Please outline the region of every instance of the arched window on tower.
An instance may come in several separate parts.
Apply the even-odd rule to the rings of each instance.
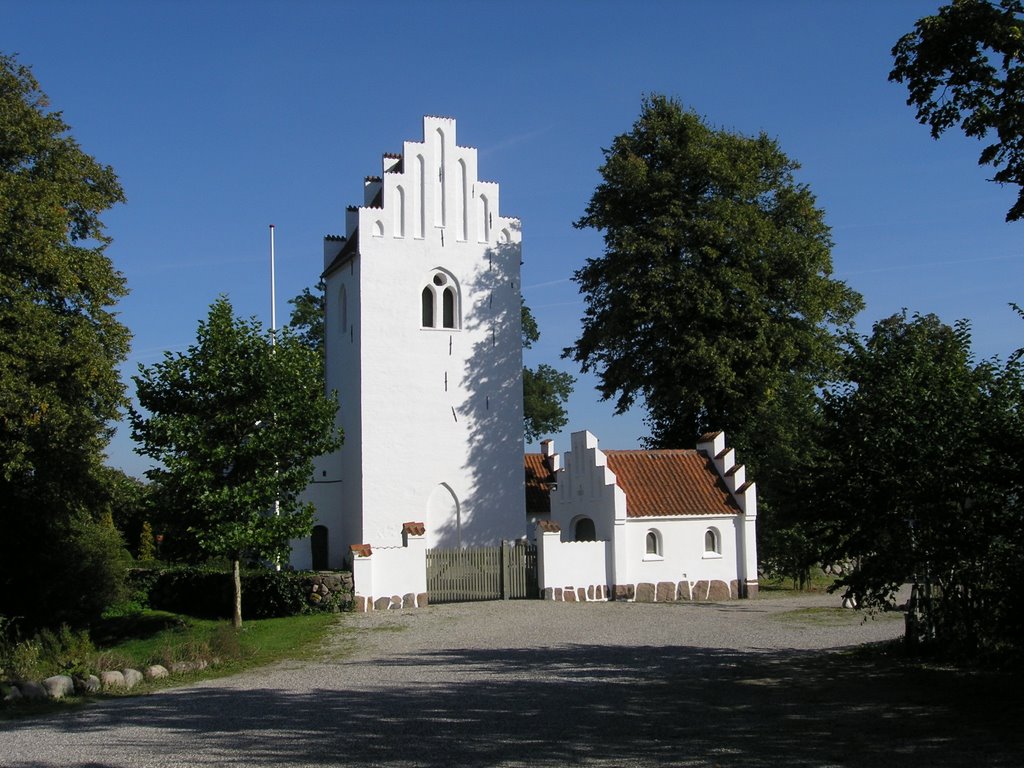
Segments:
[[[422,290],[422,327],[434,327],[434,293],[432,287],[428,286]]]
[[[450,286],[444,289],[443,294],[443,327],[452,329],[456,327],[455,318],[455,305],[456,301],[454,288]]]
[[[452,330],[461,328],[460,296],[459,288],[454,278],[448,272],[438,269],[431,274],[428,284],[424,287],[421,293],[421,323],[424,328],[440,328]]]

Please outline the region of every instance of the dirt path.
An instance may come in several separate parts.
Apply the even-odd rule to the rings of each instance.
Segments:
[[[1016,728],[1021,709],[1009,683],[903,667],[877,656],[839,651],[859,643],[898,637],[903,627],[898,615],[864,623],[858,615],[835,608],[833,598],[748,601],[715,605],[562,604],[531,602],[468,604],[346,618],[320,662],[282,664],[240,676],[138,698],[105,701],[49,722],[10,722],[0,725],[0,765],[41,766],[342,765],[379,766],[850,766],[1020,766],[1023,743]]]

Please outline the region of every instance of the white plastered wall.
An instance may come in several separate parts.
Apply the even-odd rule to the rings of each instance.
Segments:
[[[348,261],[327,275],[327,387],[338,389],[345,444],[337,454],[322,458],[308,496],[317,503],[318,521],[329,527],[332,557],[344,558],[350,544],[370,544],[375,548],[399,545],[403,522],[424,521],[427,546],[470,546],[517,538],[526,533],[522,459],[522,365],[520,319],[520,228],[518,220],[500,216],[498,184],[477,180],[477,150],[456,145],[454,119],[425,117],[423,142],[405,141],[401,159],[385,155],[380,178],[366,180],[366,204],[382,189],[381,207],[361,206],[347,213],[348,238],[358,232],[358,247]],[[446,283],[433,289],[455,288],[458,298],[454,328],[445,328],[440,297],[435,312],[435,327],[423,327],[422,292],[440,274]],[[346,295],[347,331],[340,319],[342,285]],[[325,244],[325,263],[344,246]]]
[[[597,437],[582,430],[571,436],[571,450],[561,457],[561,468],[556,474],[556,486],[551,493],[551,520],[561,526],[561,546],[553,546],[549,540],[543,552],[544,564],[546,586],[581,583],[583,578],[590,579],[600,560],[595,551],[572,542],[575,522],[584,515],[594,522],[597,539],[606,543],[604,559],[607,585],[669,582],[736,581],[751,583],[748,573],[756,574],[755,522],[756,516],[756,496],[752,484],[742,489],[743,476],[735,474],[725,481],[744,512],[736,515],[712,515],[627,518],[628,499],[607,464],[607,456],[599,449]],[[710,527],[716,531],[718,552],[705,552],[705,535]],[[661,554],[647,554],[647,533],[655,530]],[[717,445],[707,445],[721,453],[725,450],[723,435]],[[733,465],[715,468],[724,475]],[[576,577],[569,575],[573,567],[579,571]]]
[[[630,518],[625,528],[624,544],[626,551],[626,579],[620,583],[655,583],[663,581],[684,581],[719,580],[729,582],[738,578],[739,555],[738,550],[739,521],[737,516],[670,517]],[[705,534],[709,528],[715,529],[720,552],[705,552]],[[661,555],[647,554],[647,533],[655,531],[661,546]]]

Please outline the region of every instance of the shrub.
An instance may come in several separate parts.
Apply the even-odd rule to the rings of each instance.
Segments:
[[[40,679],[55,674],[83,675],[88,673],[95,661],[96,651],[87,631],[73,631],[66,623],[56,632],[45,629],[29,638],[21,639],[13,623],[3,618],[0,622],[0,676],[17,680]]]
[[[135,568],[129,575],[129,583],[135,595],[148,594],[148,605],[152,608],[207,618],[229,617],[232,612],[233,589],[230,574],[220,570],[194,566],[180,566],[159,571]],[[336,611],[350,602],[351,596],[336,590],[325,599],[316,594],[316,600],[311,599],[311,575],[302,572],[274,571],[260,568],[244,571],[242,575],[243,617],[255,619],[282,617],[306,613]]]

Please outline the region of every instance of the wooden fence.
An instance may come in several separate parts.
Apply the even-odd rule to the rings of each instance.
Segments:
[[[537,570],[537,547],[521,541],[512,543],[504,542],[499,546],[458,549],[430,549],[426,550],[427,568],[427,586],[430,602],[435,603],[458,602],[485,600],[537,598],[539,594]]]

